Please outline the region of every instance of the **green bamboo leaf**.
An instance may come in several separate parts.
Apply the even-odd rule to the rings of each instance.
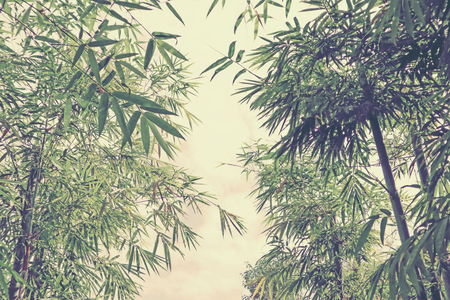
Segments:
[[[123,17],[119,14],[113,10],[111,10],[110,9],[109,14],[125,23],[130,24],[128,25],[132,25],[128,22],[128,20]]]
[[[232,42],[229,46],[228,54],[228,58],[230,58],[234,55],[235,49],[235,47],[236,41]]]
[[[138,53],[126,53],[124,54],[120,54],[115,56],[114,58],[117,60],[125,58],[132,57],[138,55]]]
[[[292,0],[286,0],[285,9],[285,13],[287,18],[288,17],[288,13],[289,14],[292,2]]]
[[[384,244],[384,239],[386,226],[388,219],[387,217],[383,217],[380,225],[380,239],[383,246]]]
[[[125,78],[121,64],[117,61],[116,60],[115,65],[116,69],[122,84],[125,84]]]
[[[157,39],[171,39],[180,37],[180,35],[178,35],[162,32],[153,32],[152,35]]]
[[[64,123],[65,131],[67,131],[69,127],[70,123],[71,116],[72,104],[71,97],[67,97],[65,105],[64,114]]]
[[[5,277],[2,271],[7,269],[3,267],[5,266],[2,264],[3,269],[0,269],[0,286],[5,294],[5,299],[9,299],[9,294],[8,287],[6,283]]]
[[[233,60],[232,62],[231,60],[227,62],[217,69],[215,71],[213,75],[210,80],[211,82],[213,79],[216,75],[224,70],[232,64],[233,64]]]
[[[259,22],[258,18],[255,18],[254,31],[254,38],[255,40],[258,34],[259,26]]]
[[[76,52],[72,63],[72,68],[75,65],[81,56],[84,50],[86,45],[85,44],[81,44],[78,48]]]
[[[77,71],[73,77],[71,79],[65,89],[64,93],[68,91],[77,81],[80,77],[81,77],[82,73],[81,71]]]
[[[184,138],[178,130],[166,121],[159,117],[149,112],[145,112],[144,114],[147,119],[154,124],[163,130],[176,137],[178,137],[184,140]]]
[[[119,5],[122,6],[132,8],[143,10],[151,10],[150,8],[137,4],[131,2],[119,1],[115,1],[114,3]]]
[[[111,5],[111,2],[106,0],[91,0],[94,2],[98,2],[96,3],[107,5]]]
[[[175,68],[172,61],[163,47],[159,47],[161,46],[157,43],[157,46],[158,50],[163,58],[172,69],[176,69]]]
[[[445,236],[446,234],[448,222],[448,218],[446,217],[439,222],[439,226],[437,230],[436,236],[434,240],[435,240],[435,245],[436,251],[438,254],[439,255],[443,254],[441,250],[445,250],[444,244],[445,246],[446,244]]]
[[[152,122],[148,121],[148,125],[150,128],[158,143],[168,156],[169,158],[173,158],[170,149],[167,144],[163,139],[158,130]]]
[[[209,8],[207,14],[207,18],[208,16],[217,4],[218,2],[218,0],[214,0],[210,7]]]
[[[166,5],[169,9],[180,22],[184,25],[185,25],[181,17],[177,12],[173,6],[168,2],[166,2]]]
[[[131,136],[130,135],[127,128],[126,123],[123,112],[119,104],[115,98],[113,98],[115,97],[111,98],[111,107],[114,113],[124,135],[124,137],[128,143],[132,146]]]
[[[141,77],[146,78],[146,75],[144,74],[135,67],[128,63],[124,61],[119,61],[120,64],[126,67],[130,70],[137,75]]]
[[[88,88],[85,94],[84,99],[86,101],[91,101],[91,100],[93,96],[97,90],[97,84],[93,83],[88,87]]]
[[[212,64],[203,71],[202,71],[200,75],[218,66],[224,62],[228,59],[227,57],[223,57]]]
[[[234,33],[236,33],[236,31],[242,21],[244,17],[247,12],[246,10],[245,12],[241,13],[238,17],[235,23],[234,28]]]
[[[128,27],[125,25],[109,25],[105,27],[105,31],[113,31],[123,29]]]
[[[147,99],[147,98],[137,95],[126,92],[116,91],[114,93],[113,91],[113,96],[117,98],[131,102],[138,105],[142,106],[143,109],[149,110],[153,109],[156,110],[160,110],[166,112],[165,114],[175,114],[166,110],[166,109],[155,102]]]
[[[101,40],[93,41],[89,43],[88,44],[89,47],[96,47],[107,46],[116,43],[120,41],[107,39],[103,39]]]
[[[422,24],[425,24],[425,20],[423,12],[421,8],[418,0],[409,0],[411,1],[411,5],[414,11]]]
[[[50,43],[51,44],[60,44],[60,42],[44,36],[35,36],[35,39],[38,40],[39,40]]]
[[[109,102],[109,94],[105,92],[106,93],[102,93],[102,95],[100,99],[98,110],[98,126],[99,136],[100,136],[104,128],[104,126],[106,122],[108,114]]]
[[[137,122],[139,119],[141,115],[141,112],[139,111],[135,111],[128,122],[127,126],[128,132],[130,135],[130,137],[133,133],[135,129]],[[122,142],[122,147],[124,147],[126,143],[126,141],[124,138]]]
[[[391,216],[391,211],[390,211],[386,209],[380,209],[380,211],[384,213],[388,216]]]
[[[20,24],[17,30],[16,36],[17,35],[18,35],[21,30],[22,30],[23,26],[22,24],[27,24],[28,22],[28,20],[31,10],[32,7],[30,6],[25,12],[23,16]]]
[[[155,41],[152,39],[150,39],[147,46],[145,54],[144,63],[144,70],[147,70],[148,67],[155,51]]]
[[[416,261],[419,259],[421,250],[422,250],[427,242],[429,242],[429,238],[431,234],[435,231],[435,227],[432,227],[432,228],[426,231],[420,239],[418,243],[417,244],[413,246],[413,249],[410,256],[409,257],[408,263],[406,267],[406,270],[412,270],[416,264]]]
[[[142,109],[155,113],[169,115],[177,115],[176,113],[169,111],[163,108],[153,107],[141,106]]]
[[[168,52],[177,57],[183,60],[186,60],[187,62],[187,58],[183,56],[180,52],[170,45],[160,40],[156,43],[158,43],[158,45]]]
[[[103,80],[102,85],[102,86],[106,86],[114,77],[116,73],[116,71],[112,70],[108,76]]]
[[[366,241],[370,233],[372,227],[376,219],[377,218],[371,218],[366,224],[358,240],[358,242],[355,248],[355,255],[359,255],[358,254],[362,248]]]
[[[150,142],[149,127],[148,120],[145,118],[141,118],[141,137],[145,152],[148,157],[148,155],[150,147]]]
[[[234,78],[232,82],[234,85],[234,83],[238,78],[240,76],[245,73],[246,73],[247,70],[245,69],[243,69],[237,73]]]
[[[236,59],[235,60],[236,62],[240,62],[242,60],[245,50],[240,50],[237,55]]]
[[[95,77],[98,83],[102,82],[101,81],[100,75],[99,73],[99,69],[95,56],[94,52],[90,49],[88,51],[88,55],[91,68],[91,70],[94,74]]]

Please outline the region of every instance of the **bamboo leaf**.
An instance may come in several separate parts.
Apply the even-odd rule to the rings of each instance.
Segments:
[[[355,255],[359,255],[358,254],[362,248],[366,241],[370,233],[372,227],[376,219],[377,218],[371,218],[366,224],[358,240],[358,242],[355,248]]]
[[[290,11],[291,8],[292,0],[286,0],[285,9],[285,14],[287,18]]]
[[[235,47],[236,41],[232,42],[229,46],[228,54],[228,58],[230,58],[234,55],[235,49]]]
[[[145,118],[141,118],[141,137],[145,152],[148,157],[148,155],[150,147],[150,142],[149,127],[148,120]]]
[[[91,100],[97,89],[97,84],[93,83],[88,87],[88,88],[85,94],[84,99],[86,101],[91,101]]]
[[[240,62],[242,60],[245,50],[240,50],[237,55],[236,59],[235,60],[236,62]]]
[[[144,70],[147,70],[148,67],[155,51],[155,41],[152,39],[150,39],[147,46],[145,54],[144,63]]]
[[[115,1],[114,3],[119,5],[122,6],[126,7],[133,8],[141,10],[151,10],[150,8],[134,3],[130,2],[120,1]]]
[[[153,32],[152,35],[157,39],[171,39],[180,37],[180,35],[178,35],[162,32]]]
[[[77,82],[77,80],[81,77],[82,73],[81,71],[77,71],[73,77],[71,79],[65,89],[65,93],[66,92]]]
[[[76,52],[72,63],[72,68],[75,65],[81,56],[84,50],[86,45],[85,44],[81,44],[78,48]]]
[[[132,144],[131,137],[128,131],[125,120],[123,112],[119,104],[115,98],[113,97],[111,100],[112,109],[115,114],[117,120],[126,140],[130,145],[131,146]]]
[[[94,52],[90,49],[88,51],[88,55],[91,68],[91,70],[93,73],[98,83],[101,83],[101,77],[100,79],[99,69],[95,56]]]
[[[179,138],[184,139],[184,138],[178,130],[166,121],[159,117],[149,112],[145,112],[144,114],[147,119],[154,124],[163,130],[174,136]]]
[[[170,149],[166,143],[163,139],[158,130],[152,122],[148,121],[148,125],[150,128],[158,143],[168,156],[169,158],[173,158]]]
[[[214,0],[210,7],[209,8],[207,14],[207,18],[208,16],[217,4],[218,2],[218,0]]]
[[[247,13],[245,12],[244,12],[240,14],[237,19],[234,26],[234,33],[236,33],[236,31],[243,19],[245,14]]]
[[[125,78],[122,66],[121,65],[117,60],[115,63],[116,70],[118,74],[122,84],[125,84]]]
[[[104,126],[106,122],[108,114],[109,102],[109,94],[107,93],[102,93],[102,95],[100,99],[98,111],[98,130],[99,136],[100,136],[104,128]]]
[[[116,73],[115,69],[114,71],[113,69],[108,76],[103,80],[102,85],[102,86],[106,86],[114,77]]]
[[[224,62],[228,59],[227,57],[223,57],[212,64],[203,71],[202,71],[200,75],[216,67]]]
[[[131,25],[128,21],[128,20],[123,17],[119,14],[113,10],[111,10],[110,9],[109,14],[118,19],[130,25]]]
[[[162,41],[158,41],[158,45],[168,52],[177,57],[183,60],[186,60],[187,62],[187,58],[183,56],[180,52],[170,45]]]
[[[124,61],[119,61],[118,63],[126,67],[134,73],[139,76],[143,78],[146,78],[146,75],[144,74],[139,70],[135,67],[128,63]]]
[[[165,108],[155,102],[151,101],[144,97],[126,92],[115,91],[114,93],[113,91],[113,96],[136,104],[142,106],[144,110],[145,109],[151,110],[152,109],[159,110],[164,112],[164,114],[170,114],[177,115],[165,109]]]
[[[125,58],[132,57],[138,55],[138,53],[126,53],[124,54],[120,54],[115,56],[114,58],[117,60]]]
[[[159,47],[161,46],[157,43],[157,46],[158,50],[163,58],[172,69],[176,69],[175,68],[172,61],[163,47]]]
[[[232,62],[231,60],[227,62],[217,69],[216,68],[215,72],[211,78],[210,81],[214,80],[213,79],[216,75],[224,70],[232,64],[233,64],[233,60]]]
[[[168,2],[166,2],[166,5],[169,9],[180,22],[184,25],[185,25],[181,17],[177,12],[173,6]]]
[[[107,46],[116,43],[120,41],[115,40],[103,39],[101,40],[93,41],[89,43],[88,44],[89,47],[96,47]]]
[[[139,119],[141,115],[141,112],[139,111],[135,111],[128,122],[127,127],[128,132],[130,135],[130,137],[133,133],[135,129],[137,122]],[[125,137],[122,142],[122,147],[124,147],[126,143]],[[133,237],[132,241],[134,239]]]
[[[232,83],[234,84],[234,83],[238,78],[240,76],[245,73],[246,73],[247,70],[245,69],[243,69],[241,70],[237,73],[233,79]]]
[[[67,131],[69,127],[70,123],[71,116],[72,104],[71,97],[67,97],[65,105],[64,114],[64,123],[65,131]]]
[[[384,239],[386,226],[388,219],[387,217],[383,217],[380,225],[380,237],[382,245],[384,245]]]

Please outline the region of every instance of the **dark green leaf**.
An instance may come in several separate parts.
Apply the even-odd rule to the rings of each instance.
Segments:
[[[168,33],[160,32],[153,32],[152,35],[157,39],[169,39],[176,38],[180,37],[180,35],[176,35]]]
[[[223,57],[212,64],[203,71],[202,71],[200,75],[218,66],[227,60],[227,57]]]
[[[185,25],[181,17],[174,8],[169,2],[166,2],[166,4],[169,9],[180,22],[184,25]]]
[[[146,75],[140,71],[135,67],[128,63],[123,61],[120,61],[119,63],[126,67],[130,70],[137,75],[141,77],[146,78]]]
[[[89,43],[88,44],[89,47],[98,47],[105,46],[117,43],[119,41],[114,40],[104,39],[101,40],[93,41]]]
[[[245,50],[240,50],[237,55],[236,59],[235,60],[236,62],[240,62],[242,60]]]
[[[89,62],[90,60],[91,71],[93,72],[96,79],[99,84],[101,81],[100,75],[99,73],[99,69],[95,56],[94,52],[90,49],[88,51]]]
[[[71,116],[72,104],[71,97],[67,97],[65,105],[64,114],[64,126],[66,131],[68,130],[70,123]]]
[[[240,76],[245,73],[246,73],[247,70],[245,69],[243,69],[237,73],[234,78],[232,82],[234,85],[234,83],[238,78]]]
[[[119,14],[113,10],[110,10],[109,13],[110,14],[114,17],[124,22],[125,23],[132,25],[128,22],[128,20],[123,17]]]
[[[207,15],[208,16],[217,4],[218,2],[218,0],[214,0],[212,4],[211,5],[208,10]]]
[[[113,3],[126,7],[128,7],[143,10],[151,10],[150,8],[137,4],[130,2],[120,1],[116,1]]]
[[[112,109],[116,116],[116,118],[127,142],[131,145],[130,146],[132,145],[131,137],[129,133],[127,128],[126,123],[123,112],[119,104],[115,98],[111,98],[111,101]]]
[[[154,124],[163,130],[174,136],[184,139],[184,138],[178,130],[166,121],[159,117],[149,112],[145,112],[144,114],[147,119]]]
[[[102,93],[99,104],[98,111],[98,128],[99,136],[100,136],[104,128],[104,126],[106,122],[108,114],[109,102],[109,94],[105,92],[106,93]]]
[[[358,254],[364,245],[369,235],[374,222],[375,222],[376,219],[375,218],[371,218],[366,224],[358,240],[358,242],[355,249],[355,255],[359,255]]]
[[[65,93],[66,92],[75,84],[77,80],[81,77],[82,73],[81,71],[77,71],[73,77],[71,79],[65,89]]]
[[[173,113],[168,111],[158,104],[144,97],[133,94],[126,92],[115,91],[114,93],[113,91],[113,96],[117,97],[117,98],[125,100],[141,106],[142,106],[143,109],[151,111],[158,112],[158,110],[165,113],[166,114],[172,114],[176,115]]]
[[[235,46],[236,42],[235,41],[233,42],[229,45],[228,56],[228,58],[231,58],[234,54],[235,50]]]
[[[75,65],[81,56],[84,50],[86,45],[85,44],[81,44],[78,48],[76,52],[72,63],[72,68]]]
[[[53,44],[59,44],[61,43],[57,41],[47,37],[43,36],[35,36],[35,39],[38,40],[39,40]]]
[[[131,116],[129,121],[127,125],[128,132],[130,135],[130,137],[133,133],[135,129],[137,122],[139,119],[141,115],[141,112],[139,111],[135,111],[132,116]],[[124,147],[126,143],[126,141],[124,138],[122,142],[122,147]]]
[[[388,216],[391,216],[391,211],[390,211],[386,209],[380,209],[380,211],[384,213]]]
[[[117,61],[116,60],[115,65],[116,69],[118,74],[121,81],[121,83],[125,84],[125,78],[121,64]]]
[[[155,51],[155,41],[152,39],[150,39],[147,46],[145,54],[144,63],[144,70],[147,70],[148,67]]]
[[[388,219],[387,217],[383,217],[380,225],[380,239],[383,246],[384,244],[384,239],[386,226]]]
[[[150,141],[149,128],[148,120],[145,118],[141,118],[141,137],[145,152],[148,157],[148,155],[150,147]]]
[[[213,75],[210,80],[211,82],[213,79],[216,75],[224,70],[232,64],[233,64],[233,60],[232,62],[231,60],[227,62],[220,67],[216,69]]]
[[[158,50],[163,58],[172,69],[176,69],[175,68],[171,59],[168,55],[164,48],[162,47],[157,43],[156,45],[157,45]]]
[[[154,107],[141,106],[142,109],[155,113],[161,114],[172,115],[178,115],[175,113],[162,108]]]
[[[244,12],[240,14],[235,23],[234,28],[234,33],[236,33],[236,31],[243,19],[246,12]]]
[[[132,57],[138,55],[138,53],[126,53],[124,54],[120,54],[115,56],[114,58],[117,60],[125,58]]]
[[[93,96],[97,90],[97,84],[93,83],[88,87],[88,88],[85,94],[84,99],[86,101],[91,101],[91,100]]]
[[[169,158],[173,158],[170,149],[167,144],[164,140],[160,134],[158,130],[152,122],[148,121],[147,123],[156,139],[158,143],[168,156]]]
[[[104,0],[93,0],[91,1],[96,2],[100,4],[110,5],[111,3],[110,1]]]
[[[116,73],[116,71],[112,70],[108,76],[103,80],[102,85],[102,86],[106,86],[114,77]]]
[[[175,56],[183,60],[187,60],[180,52],[170,45],[160,40],[156,42],[158,43],[157,44],[165,50]]]

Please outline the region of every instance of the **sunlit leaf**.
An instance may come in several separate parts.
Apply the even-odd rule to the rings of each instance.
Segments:
[[[160,134],[158,130],[152,122],[148,121],[148,123],[147,123],[151,130],[158,143],[165,152],[169,158],[173,158],[172,155],[171,151],[167,144],[164,140]]]
[[[186,60],[187,62],[187,58],[183,56],[180,52],[170,45],[164,42],[159,40],[157,43],[159,47],[163,48],[165,50],[175,56],[183,60]]]
[[[85,44],[81,44],[78,48],[76,52],[72,63],[72,68],[75,65],[81,56],[84,50],[86,45]]]
[[[163,130],[174,136],[179,138],[184,139],[184,138],[178,130],[166,121],[163,119],[149,112],[145,112],[144,114],[147,119],[154,124]]]
[[[90,49],[88,50],[88,54],[91,70],[93,73],[98,83],[99,82],[100,84],[101,80],[99,72],[99,69],[95,56],[94,52]]]

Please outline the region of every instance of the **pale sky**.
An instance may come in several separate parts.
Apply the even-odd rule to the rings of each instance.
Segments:
[[[214,207],[205,208],[201,216],[191,214],[187,222],[203,238],[197,250],[186,251],[184,260],[179,256],[173,254],[172,271],[146,278],[140,299],[175,300],[204,300],[208,299],[225,300],[239,299],[247,293],[242,284],[240,273],[244,272],[247,260],[252,264],[269,249],[264,247],[265,238],[261,233],[264,229],[262,225],[263,215],[256,215],[253,204],[254,200],[247,197],[254,187],[254,180],[247,181],[240,169],[228,166],[216,167],[222,162],[238,164],[236,156],[244,142],[249,143],[258,138],[267,138],[265,131],[261,129],[255,112],[250,112],[247,106],[238,104],[239,96],[231,96],[237,87],[230,84],[239,67],[231,66],[209,82],[212,72],[207,72],[196,97],[192,97],[188,109],[203,121],[181,145],[181,150],[175,163],[179,166],[187,168],[193,175],[203,177],[201,189],[214,194],[217,198],[216,202],[224,209],[244,218],[249,232],[242,237],[236,234],[222,238],[218,210]],[[160,31],[183,35],[176,47],[195,64],[190,69],[194,78],[213,62],[222,56],[210,47],[226,53],[231,42],[237,39],[236,50],[247,49],[246,54],[261,42],[253,40],[253,25],[242,24],[235,36],[232,29],[236,19],[245,7],[246,0],[228,0],[224,10],[221,9],[221,1],[206,20],[206,13],[213,0],[180,0],[171,2],[183,18],[185,27],[167,10],[163,13],[153,11],[138,19],[151,31]],[[259,27],[262,34],[285,28],[282,9],[277,9],[280,20],[272,20],[271,30]],[[296,14],[294,4],[291,18]]]

